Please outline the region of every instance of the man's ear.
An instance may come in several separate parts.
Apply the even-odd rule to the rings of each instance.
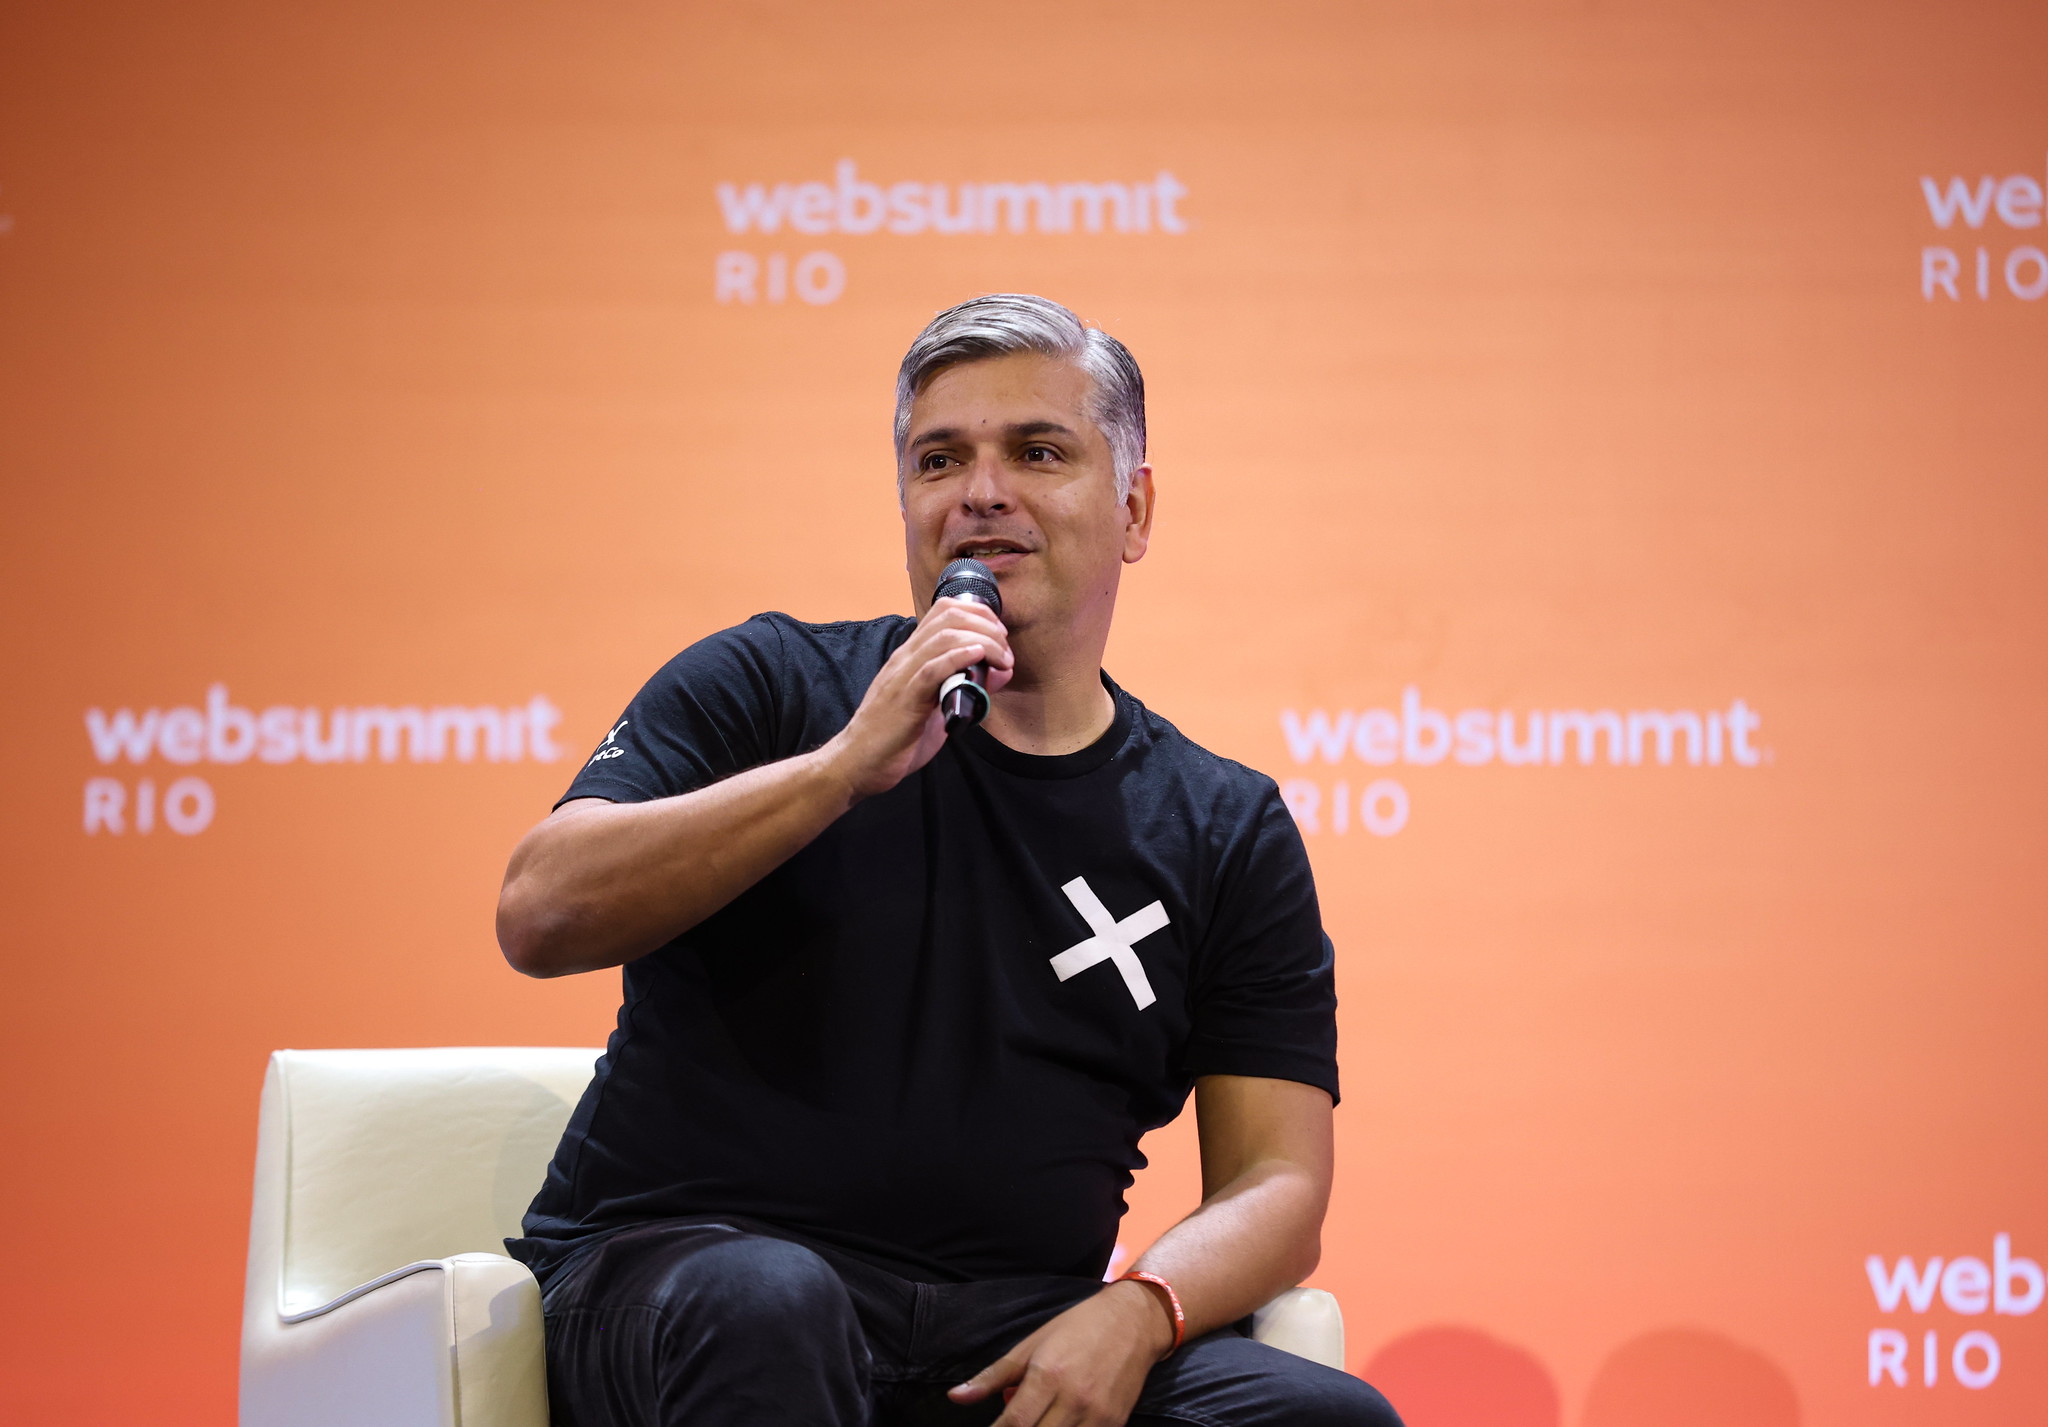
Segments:
[[[1124,500],[1126,523],[1122,558],[1124,563],[1135,563],[1143,558],[1148,548],[1156,498],[1152,468],[1145,463],[1133,471],[1129,491]]]

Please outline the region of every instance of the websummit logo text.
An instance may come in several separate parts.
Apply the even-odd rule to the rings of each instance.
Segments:
[[[1943,243],[1926,245],[1921,249],[1920,288],[1923,300],[1986,301],[2003,296],[2031,302],[2048,296],[2048,255],[2037,243],[2011,242],[2011,235],[2041,230],[2044,222],[2044,199],[2048,191],[2041,178],[2017,172],[2000,178],[1985,174],[1973,180],[1951,175],[1944,183],[1929,175],[1918,180],[1931,222],[1946,235]]]
[[[1880,1312],[1894,1315],[1904,1309],[1915,1315],[1928,1314],[1938,1302],[1951,1313],[1970,1319],[1988,1313],[2021,1317],[2038,1311],[2048,1290],[2041,1266],[2034,1260],[2013,1254],[2010,1234],[1996,1233],[1990,1261],[1968,1255],[1946,1258],[1938,1255],[1917,1263],[1910,1255],[1888,1263],[1878,1255],[1869,1255],[1864,1268]],[[1916,1346],[1906,1330],[1890,1326],[1871,1329],[1867,1341],[1867,1380],[1870,1387],[1937,1387],[1947,1379],[1973,1391],[1988,1388],[2000,1377],[2004,1356],[1996,1336],[1982,1328],[1968,1327],[1945,1338],[1942,1327],[1920,1327]]]
[[[880,183],[863,177],[853,159],[841,159],[829,181],[718,183],[715,194],[725,230],[736,239],[823,238],[828,236],[961,237],[1033,234],[1055,236],[1181,234],[1190,226],[1179,208],[1189,189],[1168,170],[1136,181],[996,181],[952,183],[909,179]],[[778,248],[730,248],[714,258],[714,297],[719,304],[779,304],[795,299],[813,306],[835,303],[847,288],[847,268],[838,253],[824,246],[799,255]]]

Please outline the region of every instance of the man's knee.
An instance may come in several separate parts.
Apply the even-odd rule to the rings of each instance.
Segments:
[[[688,1233],[621,1236],[553,1288],[547,1307],[550,1398],[555,1422],[566,1427],[652,1427],[674,1423],[854,1423],[862,1420],[869,1371],[867,1349],[850,1297],[835,1271],[814,1252],[794,1244],[716,1227],[691,1226]]]
[[[854,1319],[851,1301],[838,1275],[819,1255],[799,1245],[765,1237],[739,1236],[707,1247],[670,1267],[662,1285],[661,1304],[667,1316],[724,1332],[830,1341],[843,1335]]]
[[[1266,1381],[1256,1420],[1262,1423],[1284,1424],[1288,1427],[1404,1427],[1397,1413],[1380,1391],[1353,1375],[1313,1364],[1302,1364],[1298,1369],[1272,1374]]]
[[[652,1334],[670,1354],[713,1342],[810,1343],[836,1350],[858,1333],[858,1321],[843,1282],[825,1260],[804,1246],[719,1225],[689,1225],[673,1231],[627,1232],[597,1246],[549,1290],[546,1304],[552,1335],[558,1319],[563,1333],[621,1334],[631,1322],[642,1326],[629,1335]]]
[[[1221,1334],[1191,1344],[1184,1359],[1163,1364],[1139,1405],[1133,1423],[1208,1421],[1254,1424],[1258,1427],[1403,1427],[1398,1414],[1377,1390],[1354,1376],[1244,1338]]]
[[[1373,1386],[1346,1373],[1333,1373],[1327,1378],[1317,1376],[1316,1403],[1300,1420],[1306,1423],[1327,1424],[1331,1427],[1395,1427],[1403,1427],[1400,1417],[1388,1400]]]

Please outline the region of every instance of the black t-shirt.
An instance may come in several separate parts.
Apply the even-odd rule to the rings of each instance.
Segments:
[[[889,792],[865,800],[731,904],[662,948],[627,965],[619,1022],[511,1251],[545,1277],[577,1243],[637,1221],[693,1214],[737,1214],[783,1226],[935,1281],[1041,1274],[1100,1275],[1112,1249],[1143,1133],[1177,1116],[1197,1075],[1287,1078],[1337,1092],[1332,962],[1302,841],[1270,778],[1203,750],[1104,677],[1117,709],[1111,729],[1091,747],[1064,756],[1026,756],[974,728]],[[685,649],[641,690],[565,795],[635,802],[679,795],[821,745],[848,722],[875,673],[915,626],[906,617],[817,625],[766,613]]]

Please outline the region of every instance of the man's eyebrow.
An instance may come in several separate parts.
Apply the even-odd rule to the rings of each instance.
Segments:
[[[1077,438],[1078,433],[1060,423],[1048,420],[1040,420],[1013,424],[1003,429],[1005,434],[1013,438],[1025,438],[1044,435],[1060,435]],[[964,439],[966,433],[960,428],[942,427],[929,430],[915,437],[908,445],[908,449],[916,449],[932,445],[945,444]]]

